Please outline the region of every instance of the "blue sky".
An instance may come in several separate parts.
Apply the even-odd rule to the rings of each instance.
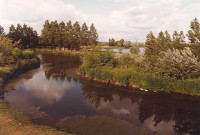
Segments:
[[[19,23],[21,24],[25,23],[31,26],[38,31],[40,35],[43,24],[46,19],[52,20],[65,21],[72,20],[72,22],[79,21],[81,25],[84,21],[89,25],[92,23],[94,23],[96,27],[99,34],[99,41],[108,41],[109,38],[121,39],[144,42],[147,34],[151,31],[156,34],[161,31],[168,30],[172,34],[174,30],[182,30],[186,33],[189,28],[190,21],[196,17],[200,20],[200,1],[196,0],[0,0],[0,24],[8,31],[10,25]]]

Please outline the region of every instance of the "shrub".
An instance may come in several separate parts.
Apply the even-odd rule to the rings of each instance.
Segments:
[[[22,57],[22,50],[21,50],[18,48],[14,48],[12,52],[12,54],[15,60],[16,58],[16,60]]]
[[[84,59],[84,63],[87,67],[92,68],[94,68],[98,66],[114,66],[115,62],[113,53],[111,52],[88,52],[87,54],[86,52]]]
[[[27,49],[29,50],[26,50],[22,51],[22,58],[25,59],[31,59],[35,57],[35,55],[34,51]]]
[[[163,74],[169,75],[170,77],[181,78],[192,78],[199,77],[200,75],[200,62],[199,62],[197,57],[194,56],[189,48],[185,48],[184,50],[180,51],[176,49],[172,50],[169,50],[165,52],[163,52],[163,56],[159,58],[159,62],[157,66],[159,68],[159,72],[160,72]]]
[[[130,48],[130,52],[133,54],[139,54],[140,49],[138,48],[140,48],[139,45],[134,45]]]

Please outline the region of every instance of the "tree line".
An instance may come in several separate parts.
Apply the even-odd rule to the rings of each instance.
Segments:
[[[46,20],[43,26],[43,28],[41,32],[41,36],[38,36],[38,34],[36,30],[35,30],[31,27],[26,25],[26,24],[22,25],[18,24],[16,26],[12,24],[9,28],[9,31],[7,35],[4,31],[4,27],[0,26],[0,35],[2,34],[6,36],[11,39],[12,39],[13,43],[19,41],[19,46],[22,48],[35,48],[39,46],[51,46],[52,48],[59,47],[65,47],[69,49],[78,49],[81,47],[79,46],[97,45],[98,35],[97,31],[93,23],[88,29],[87,23],[83,23],[81,27],[79,23],[79,22],[76,21],[73,25],[71,21],[69,21],[66,25],[63,21],[59,23],[58,24],[57,20],[50,23],[48,22],[50,21]]]
[[[40,38],[40,44],[43,45],[53,46],[54,48],[57,46],[61,47],[65,47],[69,49],[79,49],[80,47],[81,46],[96,45],[97,43],[98,36],[97,31],[93,23],[90,27],[89,29],[86,23],[81,24],[83,25],[81,27],[79,23],[79,22],[76,21],[73,25],[71,21],[66,22],[68,23],[66,25],[63,21],[59,23],[56,21],[52,21],[51,23],[47,20],[46,19]]]
[[[173,49],[182,50],[188,47],[191,49],[193,54],[197,57],[199,57],[200,55],[200,23],[199,23],[197,18],[196,18],[190,22],[190,30],[188,30],[187,34],[183,34],[185,33],[182,31],[179,32],[175,31],[174,32],[172,36],[169,34],[167,30],[165,32],[161,31],[156,38],[153,33],[153,32],[149,31],[151,32],[146,36],[146,40],[145,44],[146,48],[145,53],[146,58],[152,62],[152,65],[156,60],[162,53],[163,52],[165,52],[170,49],[173,50]],[[188,41],[190,42],[187,42],[186,37],[188,37]]]

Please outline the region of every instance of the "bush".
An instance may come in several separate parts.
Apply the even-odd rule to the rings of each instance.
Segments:
[[[15,60],[16,58],[16,60],[22,57],[22,50],[21,50],[18,48],[14,48],[12,52],[12,54]]]
[[[200,75],[200,62],[199,62],[197,57],[194,56],[189,48],[186,48],[182,51],[180,51],[176,49],[172,50],[169,50],[165,52],[163,52],[163,55],[160,59],[159,57],[159,62],[157,66],[159,68],[159,72],[163,74],[169,75],[170,77],[174,77],[179,79],[182,78],[192,78],[199,77]]]
[[[84,64],[89,68],[94,68],[98,66],[114,66],[115,62],[113,53],[111,52],[89,52],[85,54],[84,60]]]
[[[25,59],[31,59],[35,57],[35,55],[34,51],[27,49],[29,50],[26,50],[22,51],[22,58]]]
[[[134,45],[130,48],[130,52],[133,54],[139,54],[140,49],[138,48],[140,48],[139,45]]]

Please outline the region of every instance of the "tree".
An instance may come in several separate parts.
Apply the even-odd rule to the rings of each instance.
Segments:
[[[50,37],[48,37],[49,43],[49,44],[53,46],[54,49],[56,46],[55,40],[56,36],[56,33],[55,35],[57,28],[58,30],[58,26],[57,19],[56,21],[52,21],[51,24],[51,25],[48,36]]]
[[[50,25],[49,20],[46,20],[44,25],[43,26],[43,27],[40,38],[40,44],[47,45],[49,45],[49,40],[48,37],[49,39],[49,34],[48,36],[50,29]]]
[[[109,40],[109,46],[116,46],[116,43],[114,38],[110,39]]]
[[[165,41],[166,39],[165,43],[166,49],[172,49],[172,40],[170,35],[166,29],[165,34]]]
[[[171,50],[170,49],[163,53],[162,57],[159,58],[159,64],[160,72],[166,74],[171,77],[174,77],[179,79],[184,78],[192,78],[199,77],[200,73],[200,61],[199,63],[197,57],[194,56],[191,51],[190,48],[185,48],[185,49],[180,51],[180,50],[175,49]]]
[[[200,60],[200,23],[199,23],[197,18],[195,18],[195,19],[191,21],[190,26],[190,30],[188,32],[187,37],[188,35],[188,39],[190,42],[190,46],[194,55],[198,57]]]
[[[4,29],[0,24],[0,35],[3,34],[4,34]]]
[[[154,67],[156,63],[157,58],[155,57],[158,57],[160,52],[159,49],[159,47],[156,39],[153,33],[150,31],[150,33],[146,36],[147,38],[145,43],[146,45],[145,55],[145,59],[149,62],[150,66],[149,64],[150,67]]]
[[[120,39],[118,42],[120,47],[123,47],[124,43],[124,39]]]
[[[89,41],[88,33],[89,35],[88,27],[86,23],[83,23],[82,27],[81,28],[81,32],[80,37],[81,35],[80,39],[81,37],[80,41],[81,45],[87,46]]]
[[[173,46],[175,49],[182,50],[184,49],[186,43],[185,40],[185,36],[182,30],[179,34],[176,30],[173,35],[173,41],[172,39]]]
[[[25,23],[23,26],[23,27],[19,24],[18,23],[16,28],[14,25],[11,25],[8,35],[8,37],[12,39],[13,41],[13,43],[20,40],[20,44],[21,44],[23,48],[36,47],[34,46],[38,45],[39,40],[38,37],[37,32],[35,30],[34,31],[32,27],[28,27]]]
[[[200,23],[199,23],[197,18],[195,18],[195,19],[191,21],[190,25],[190,29],[192,30],[189,30],[187,35],[190,42],[191,43],[198,43],[199,45],[200,41]]]
[[[73,35],[72,30],[72,24],[70,20],[65,27],[64,34],[64,43],[63,43],[66,48],[67,46],[69,50],[71,48]]]
[[[65,23],[63,22],[61,22],[56,29],[55,38],[55,45],[60,47],[58,48],[61,49],[62,45],[63,47],[64,35]]]
[[[72,28],[72,35],[73,33],[72,42],[72,48],[70,49],[79,49],[80,45],[80,29],[81,29],[79,24],[80,23],[76,21]]]
[[[13,49],[14,49],[14,47],[18,46],[19,42],[16,42],[12,43],[13,41],[7,37],[3,35],[0,35],[0,57],[1,55],[0,60],[0,64],[6,63],[9,64],[9,63],[14,61],[14,59],[15,58],[11,57]]]
[[[98,36],[96,29],[93,23],[92,23],[90,27],[89,36],[89,45],[96,45],[97,44]]]

